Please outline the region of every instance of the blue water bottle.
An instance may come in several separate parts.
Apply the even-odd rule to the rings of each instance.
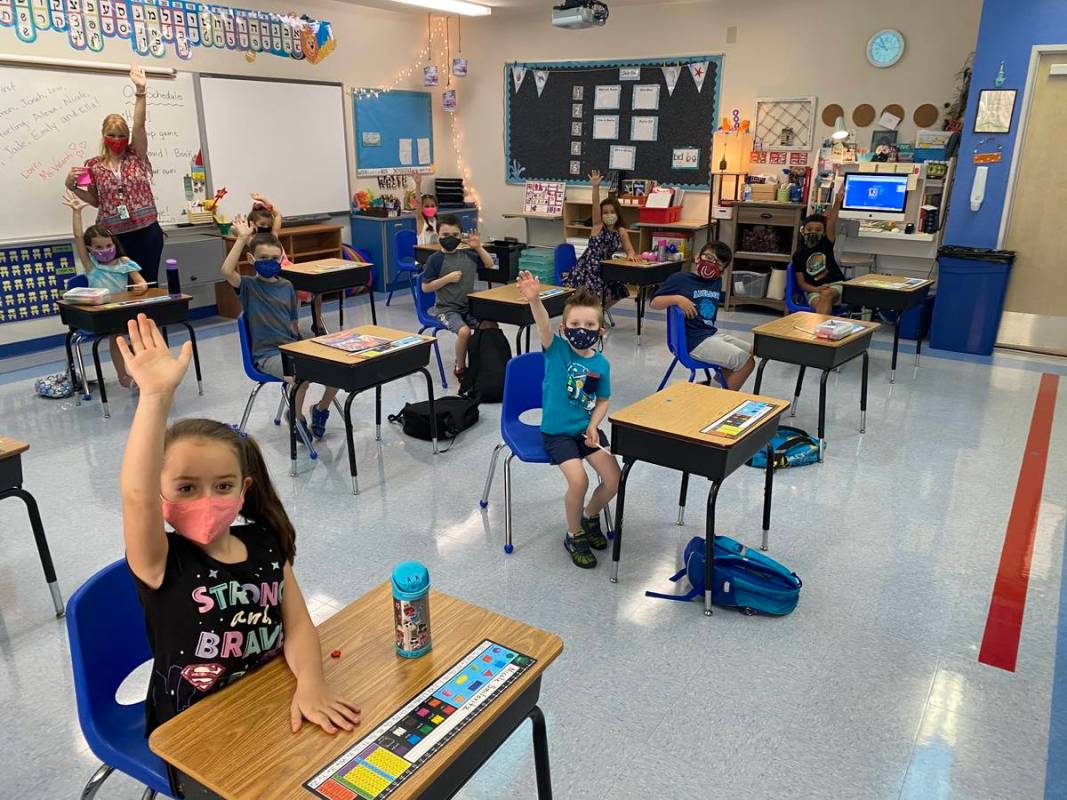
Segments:
[[[418,561],[401,562],[394,568],[391,581],[393,597],[395,641],[396,651],[399,656],[407,658],[417,658],[430,651],[432,647],[430,621],[429,596],[430,579],[428,569]]]

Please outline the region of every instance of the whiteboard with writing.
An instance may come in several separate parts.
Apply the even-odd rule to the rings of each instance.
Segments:
[[[122,113],[132,125],[133,87],[128,77],[64,71],[0,66],[0,198],[0,241],[20,241],[71,235],[70,210],[61,204],[65,178],[69,169],[100,153],[102,120],[110,113]],[[191,73],[179,73],[175,80],[148,80],[147,128],[149,139],[149,157],[154,171],[153,191],[162,224],[183,222],[187,201],[186,177],[190,175],[192,162],[200,149],[197,110]],[[95,222],[95,209],[83,211],[86,226]]]

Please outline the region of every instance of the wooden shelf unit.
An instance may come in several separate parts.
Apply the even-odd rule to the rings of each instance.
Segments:
[[[298,263],[326,258],[342,258],[342,225],[315,224],[287,227],[282,229],[278,237],[289,260],[294,263]],[[240,301],[236,292],[224,281],[215,284],[216,303],[219,315],[236,319],[242,311]],[[250,253],[246,250],[238,266],[240,273],[244,275],[254,275],[254,270]],[[227,256],[236,243],[236,236],[228,235],[224,239]]]
[[[701,224],[694,224],[687,222],[658,225],[654,223],[640,223],[640,207],[634,206],[622,205],[622,225],[627,229],[636,252],[642,253],[653,249],[653,234],[659,232],[670,232],[688,238],[690,250],[701,245],[711,234],[711,229]],[[564,201],[563,214],[563,230],[564,240],[575,237],[588,239],[593,226],[584,224],[592,216],[592,206],[590,201],[568,200]],[[708,234],[696,242],[696,235],[700,230],[707,230]],[[693,252],[689,252],[686,257],[692,261]]]
[[[727,269],[725,278],[726,302],[727,310],[739,305],[755,305],[782,311],[786,310],[784,301],[765,297],[733,297],[733,273],[735,268],[746,271],[769,272],[775,264],[788,264],[797,247],[799,232],[804,211],[803,203],[743,202],[736,205],[736,223],[734,227],[734,260]],[[755,226],[763,226],[776,229],[778,244],[776,251],[766,252],[754,252],[741,249],[745,230]]]

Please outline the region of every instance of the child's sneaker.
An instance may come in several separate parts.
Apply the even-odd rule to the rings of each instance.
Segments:
[[[605,550],[608,545],[608,541],[603,532],[601,527],[600,514],[593,517],[582,517],[581,524],[582,528],[591,548],[597,550]]]
[[[316,406],[313,406],[311,410],[311,431],[317,439],[323,439],[325,432],[326,423],[330,415],[329,408],[321,410]]]
[[[576,566],[585,569],[590,569],[597,566],[597,560],[591,551],[589,541],[587,535],[583,532],[577,534],[572,537],[569,533],[565,534],[564,543],[566,550],[570,553],[572,561]]]

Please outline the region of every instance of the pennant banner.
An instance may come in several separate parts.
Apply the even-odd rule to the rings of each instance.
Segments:
[[[533,73],[538,96],[540,97],[547,82],[549,72],[545,70],[534,70]]]
[[[512,75],[516,93],[518,93],[527,72],[527,68],[523,66],[512,66]]]
[[[668,94],[672,95],[680,76],[681,67],[677,65],[672,66],[666,66],[662,67],[664,77],[668,90]]]
[[[688,65],[698,92],[701,92],[708,69],[709,61],[703,61],[701,62],[693,62]]]

